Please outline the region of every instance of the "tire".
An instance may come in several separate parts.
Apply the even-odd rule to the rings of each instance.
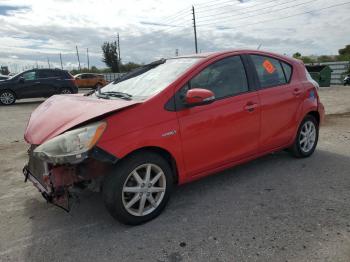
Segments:
[[[305,158],[311,156],[315,150],[317,145],[319,134],[319,125],[316,119],[311,115],[307,115],[303,120],[300,125],[293,145],[290,149],[290,151],[292,155],[298,158]]]
[[[166,160],[158,154],[148,151],[143,151],[132,155],[123,160],[114,167],[109,175],[105,177],[102,191],[106,208],[112,216],[123,224],[134,225],[138,225],[144,223],[153,219],[159,215],[165,207],[170,197],[173,187],[173,175],[170,167]],[[147,170],[151,170],[150,175],[150,179],[147,179]],[[144,204],[144,209],[141,209],[142,201]],[[135,170],[138,176],[135,176]],[[158,180],[155,179],[159,176]]]
[[[16,99],[16,94],[9,90],[5,90],[0,92],[0,104],[3,105],[11,105],[15,103]]]
[[[72,94],[73,93],[71,89],[69,88],[62,88],[61,90],[61,94]]]

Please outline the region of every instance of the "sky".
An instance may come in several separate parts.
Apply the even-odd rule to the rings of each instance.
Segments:
[[[82,67],[87,65],[86,49],[89,48],[90,64],[101,68],[105,66],[102,60],[101,44],[106,41],[114,41],[119,32],[122,62],[147,63],[160,58],[174,56],[177,48],[179,55],[195,53],[192,14],[192,4],[195,9],[197,26],[198,48],[200,52],[207,52],[237,48],[261,49],[291,55],[296,52],[306,55],[337,54],[339,49],[350,43],[349,35],[350,31],[350,0],[274,0],[194,0],[190,2],[186,0],[131,0],[125,1],[97,0],[0,0],[0,65],[8,65],[11,71],[18,71],[35,66],[47,67],[49,62],[51,67],[60,67],[59,55],[61,52],[64,69],[78,68],[75,46],[78,46]]]

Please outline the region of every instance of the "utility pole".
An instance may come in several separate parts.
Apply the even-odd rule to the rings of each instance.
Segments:
[[[177,57],[179,54],[179,50],[177,48],[175,51],[175,56]]]
[[[119,32],[117,35],[117,44],[118,54],[118,58],[119,64],[121,60],[120,51],[120,43]]]
[[[63,70],[62,56],[61,53],[59,54],[60,58],[61,69]]]
[[[49,57],[47,57],[47,59],[49,70],[50,68],[50,64]]]
[[[194,32],[195,44],[195,50],[196,54],[198,53],[198,49],[197,38],[196,21],[195,16],[195,10],[193,5],[192,7],[193,23]]]
[[[79,71],[81,71],[80,59],[79,56],[78,48],[76,45],[77,60],[78,58]]]
[[[89,51],[87,47],[87,67],[89,71]]]

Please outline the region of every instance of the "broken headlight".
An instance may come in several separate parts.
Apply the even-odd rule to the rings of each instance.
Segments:
[[[106,128],[106,122],[98,122],[92,124],[81,127],[64,133],[58,136],[51,139],[39,146],[34,150],[34,156],[35,156],[45,161],[53,164],[76,163],[83,161],[87,157],[87,153],[97,142],[103,133]]]

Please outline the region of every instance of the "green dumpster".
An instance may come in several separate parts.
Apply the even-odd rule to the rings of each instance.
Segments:
[[[307,65],[306,67],[311,76],[320,86],[321,87],[329,87],[330,85],[331,79],[331,75],[332,71],[330,67],[326,65]]]

